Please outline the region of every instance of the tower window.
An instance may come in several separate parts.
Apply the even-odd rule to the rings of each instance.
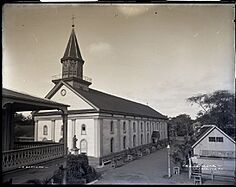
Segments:
[[[43,127],[43,135],[48,135],[48,128],[45,124]]]
[[[82,124],[81,129],[81,133],[82,135],[86,135],[86,125],[84,124]]]

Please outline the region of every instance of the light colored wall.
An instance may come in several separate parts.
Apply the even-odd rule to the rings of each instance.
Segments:
[[[110,141],[112,137],[113,139],[114,144],[113,148],[114,152],[120,151],[119,150],[119,137],[117,136],[118,132],[118,128],[117,128],[119,121],[117,119],[107,118],[106,120],[106,118],[101,121],[103,124],[103,129],[100,130],[102,130],[103,140],[103,156],[111,153],[110,150]],[[113,133],[110,132],[110,126],[112,120],[113,122]]]
[[[200,151],[203,150],[207,150],[224,151],[235,151],[235,144],[227,138],[219,131],[216,129],[214,129],[211,133],[206,136],[193,150],[195,155],[200,155]],[[209,142],[209,137],[223,137],[223,142]]]
[[[151,143],[152,142],[151,137],[153,130],[159,130],[161,133],[161,138],[159,139],[163,139],[167,138],[167,123],[163,121],[161,122],[148,119],[131,119],[120,116],[116,117],[111,117],[105,118],[102,120],[103,126],[102,132],[103,136],[103,143],[102,147],[103,151],[103,156],[111,154],[110,149],[110,141],[113,136],[114,142],[114,152],[118,152],[123,150],[123,137],[126,136],[126,148],[130,147],[131,149],[133,146],[133,135],[136,135],[136,146],[142,145],[141,144],[141,134],[143,134],[143,144]],[[110,132],[110,126],[112,120],[113,122],[114,133],[112,135]],[[123,132],[123,124],[124,120],[126,123],[126,133]],[[133,131],[133,122],[135,122],[136,126],[136,132]],[[141,123],[143,123],[143,130],[141,133]],[[149,140],[147,143],[147,135],[149,132]],[[149,124],[149,130],[147,130],[147,124]]]
[[[76,119],[76,129],[75,131],[77,139],[78,139],[77,144],[77,148],[80,148],[80,144],[81,140],[85,139],[87,142],[87,155],[90,156],[94,156],[94,145],[95,141],[94,136],[94,119]],[[82,123],[86,125],[86,135],[82,135],[81,132]],[[73,137],[70,136],[71,142]],[[68,148],[70,149],[73,147],[71,146]],[[72,145],[71,143],[70,145]]]
[[[44,139],[42,138],[47,138],[47,140],[51,140],[51,120],[39,120],[38,123],[38,141],[42,141]],[[43,135],[43,127],[45,124],[48,128],[48,133],[47,135]]]
[[[73,142],[72,140],[73,136],[72,119],[76,119],[75,132],[77,139],[77,148],[80,148],[80,142],[82,139],[86,139],[88,147],[88,156],[94,156],[96,157],[108,155],[110,154],[110,141],[113,136],[114,140],[113,152],[118,152],[123,150],[123,137],[126,136],[126,148],[133,148],[133,135],[136,134],[136,146],[141,145],[141,134],[143,134],[143,144],[150,143],[153,130],[152,124],[154,124],[154,130],[159,130],[162,134],[166,129],[166,125],[165,121],[161,126],[160,121],[156,121],[148,119],[138,119],[125,117],[120,115],[111,117],[111,115],[105,115],[101,116],[101,114],[96,117],[87,115],[79,116],[81,115],[68,115],[68,146],[69,150],[72,149]],[[52,124],[51,119],[55,120],[55,141],[58,142],[62,138],[61,129],[62,121],[60,117],[55,118],[54,116],[48,116],[44,118],[46,119],[36,117],[36,120],[38,120],[38,138],[40,142],[45,136],[49,141],[51,138],[51,126]],[[42,135],[44,123],[48,125],[48,135],[44,136]],[[81,128],[82,124],[86,124],[86,135],[81,135]],[[110,125],[112,120],[113,122],[114,133],[112,135],[110,132]],[[123,132],[123,124],[124,120],[126,123],[126,133]],[[133,121],[136,125],[136,132],[133,131]],[[141,121],[143,124],[143,132],[141,132]],[[149,142],[147,142],[147,133],[149,133]],[[147,131],[147,124],[149,124],[149,131]],[[161,139],[163,139],[165,135],[161,135]]]
[[[95,152],[94,151],[94,146],[95,141],[94,134],[94,120],[93,118],[89,119],[83,119],[74,117],[72,118],[68,115],[68,129],[67,133],[68,139],[68,146],[69,150],[72,149],[73,145],[73,140],[72,142],[73,137],[72,130],[72,119],[76,119],[75,124],[75,133],[77,140],[78,138],[77,144],[77,148],[80,148],[80,141],[84,138],[87,142],[88,150],[87,154],[90,156],[94,156]],[[52,116],[47,116],[47,118],[45,119],[38,119],[36,116],[36,120],[38,120],[38,136],[37,140],[41,142],[45,136],[48,140],[52,140],[52,120],[55,120],[55,142],[59,142],[59,141],[63,136],[61,132],[62,120],[54,117]],[[81,132],[81,128],[82,124],[86,124],[86,135],[82,135]],[[47,124],[48,130],[48,135],[43,135],[43,126]]]
[[[90,109],[94,109],[89,104],[84,101],[77,95],[72,91],[70,89],[63,85],[53,96],[51,99],[51,100],[62,103],[70,105],[70,107],[68,107],[68,110],[73,110]],[[61,94],[61,90],[64,89],[65,89],[67,93],[65,94],[67,95],[63,96]]]

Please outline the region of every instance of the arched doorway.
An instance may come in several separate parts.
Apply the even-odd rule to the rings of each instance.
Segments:
[[[83,138],[80,142],[80,153],[87,153],[87,141],[84,139]]]

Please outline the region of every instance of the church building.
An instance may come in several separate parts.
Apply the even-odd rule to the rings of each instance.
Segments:
[[[64,55],[61,59],[62,69],[62,75],[52,81],[55,85],[48,93],[45,98],[68,105],[68,129],[67,133],[68,151],[70,153],[75,146],[79,149],[79,153],[86,153],[89,157],[100,158],[108,155],[112,155],[120,152],[128,148],[133,148],[142,145],[148,144],[154,142],[153,134],[158,134],[158,139],[163,140],[167,139],[167,117],[163,115],[146,105],[129,100],[106,93],[90,88],[92,81],[83,75],[83,66],[85,62],[82,57],[76,35],[74,25],[72,25],[72,30]],[[33,115],[35,123],[35,141],[47,141],[60,142],[63,135],[63,125],[60,111],[38,112]],[[72,140],[75,136],[77,141]]]

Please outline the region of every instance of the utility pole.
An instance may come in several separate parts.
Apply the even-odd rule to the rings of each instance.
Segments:
[[[171,175],[170,164],[170,146],[168,143],[167,147],[168,155],[168,176],[170,179]]]

